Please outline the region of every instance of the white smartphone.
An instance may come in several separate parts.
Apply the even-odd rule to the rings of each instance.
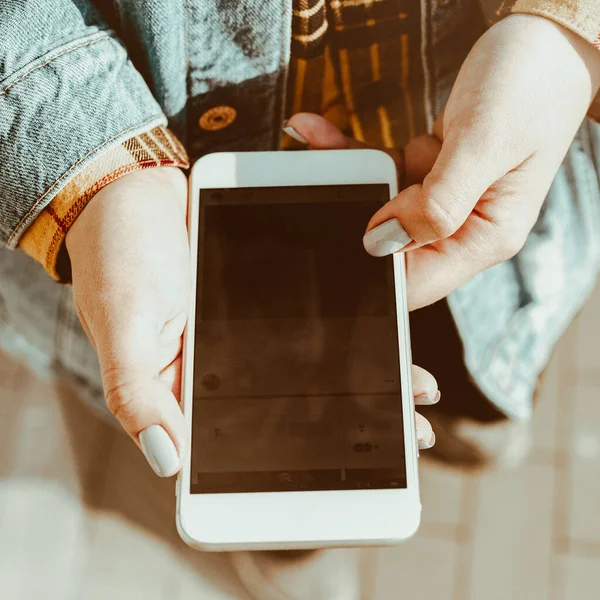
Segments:
[[[395,544],[416,532],[420,519],[417,459],[404,256],[373,258],[363,249],[362,238],[370,217],[397,192],[395,164],[384,152],[369,150],[213,153],[200,159],[193,167],[190,184],[189,225],[194,286],[184,345],[183,408],[192,444],[178,480],[177,524],[180,535],[188,544],[207,550],[292,549]]]

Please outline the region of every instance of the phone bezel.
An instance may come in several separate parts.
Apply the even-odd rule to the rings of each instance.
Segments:
[[[407,479],[407,487],[402,489],[206,494],[190,494],[190,455],[185,456],[177,484],[177,527],[182,538],[189,544],[205,550],[280,549],[394,544],[411,536],[418,528],[421,510],[418,481],[417,451],[411,371],[411,355],[406,290],[405,261],[403,254],[394,254],[394,266],[403,414]],[[375,150],[326,150],[322,151],[222,153],[208,154],[195,163],[191,173],[189,190],[188,226],[190,240],[192,280],[190,306],[195,307],[200,200],[198,190],[219,188],[387,183],[392,197],[397,193],[397,176],[394,162],[386,153]],[[191,310],[183,345],[182,406],[191,440],[195,311]]]

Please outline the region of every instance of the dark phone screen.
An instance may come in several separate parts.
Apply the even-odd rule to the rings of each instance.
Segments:
[[[191,493],[220,493],[405,488],[406,481],[393,258],[371,258],[362,247],[362,237],[369,218],[390,198],[387,184],[363,185],[244,188],[201,190],[195,344],[191,476]]]

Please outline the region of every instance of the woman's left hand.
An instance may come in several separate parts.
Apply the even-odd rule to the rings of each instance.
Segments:
[[[464,62],[444,111],[437,120],[433,133],[416,138],[405,147],[405,162],[400,151],[389,151],[401,171],[406,173],[405,188],[372,217],[364,244],[372,254],[379,256],[407,249],[408,301],[411,310],[437,301],[479,272],[511,257],[519,251],[536,221],[542,204],[563,158],[600,84],[600,52],[580,36],[543,17],[515,14],[504,19],[487,31],[475,45]],[[293,116],[287,123],[315,149],[361,147],[359,143],[345,136],[323,117],[305,113]]]

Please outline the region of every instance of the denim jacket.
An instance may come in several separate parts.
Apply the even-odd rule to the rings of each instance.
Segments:
[[[87,0],[4,0],[0,5],[0,239],[10,250],[17,246],[19,237],[68,180],[107,148],[156,125],[167,123],[186,145],[192,159],[213,151],[277,149],[284,106],[291,28],[290,0],[238,0],[233,10],[227,0],[101,0],[93,4]],[[538,221],[524,248],[515,258],[481,273],[451,294],[448,301],[465,348],[465,362],[476,384],[504,413],[515,418],[529,418],[534,385],[557,340],[594,285],[599,256],[598,231],[600,127],[587,121],[579,132],[554,183]],[[0,347],[24,355],[41,369],[67,373],[95,398],[101,397],[96,358],[76,318],[69,289],[53,283],[41,268],[19,252],[0,249]],[[430,124],[444,106],[459,67],[484,28],[478,0],[421,0],[422,59],[425,76],[423,99]],[[238,116],[231,128],[208,132],[198,127],[198,120],[209,108],[221,105],[235,106]]]

